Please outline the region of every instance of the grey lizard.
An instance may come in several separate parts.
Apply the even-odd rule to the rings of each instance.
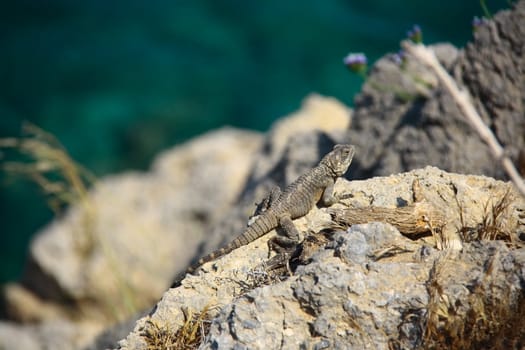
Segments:
[[[252,242],[279,226],[284,230],[286,237],[281,237],[295,242],[299,239],[299,233],[292,220],[304,216],[319,202],[326,206],[336,203],[338,199],[333,190],[335,180],[346,172],[353,158],[355,150],[353,145],[339,144],[334,146],[333,150],[323,157],[317,166],[302,175],[281,192],[278,187],[273,190],[263,202],[263,207],[258,209],[260,214],[248,227],[245,232],[240,235],[227,245],[201,258],[198,262],[187,269],[186,273],[193,273],[203,264],[225,255],[236,249]],[[182,278],[178,278],[172,286],[178,285]]]

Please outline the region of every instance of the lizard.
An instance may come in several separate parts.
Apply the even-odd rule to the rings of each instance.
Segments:
[[[325,206],[330,206],[339,200],[334,192],[335,180],[345,174],[352,161],[355,151],[354,146],[347,144],[336,144],[332,150],[322,158],[318,165],[299,177],[282,191],[277,186],[273,189],[257,210],[258,215],[243,233],[225,246],[203,257],[187,269],[186,273],[192,274],[205,263],[216,259],[252,242],[273,230],[279,227],[283,229],[286,237],[281,237],[281,242],[297,242],[300,235],[292,220],[305,216],[319,201]],[[176,279],[172,286],[173,287],[179,284],[186,274]]]

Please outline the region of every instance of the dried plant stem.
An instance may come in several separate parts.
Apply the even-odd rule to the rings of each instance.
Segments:
[[[435,72],[439,79],[454,99],[463,113],[482,139],[489,147],[495,158],[501,162],[504,169],[520,192],[525,196],[525,183],[509,157],[505,154],[505,150],[500,144],[491,130],[483,121],[473,105],[468,92],[459,88],[454,80],[447,72],[437,59],[433,51],[422,44],[415,44],[405,41],[402,44],[404,50],[428,66]]]

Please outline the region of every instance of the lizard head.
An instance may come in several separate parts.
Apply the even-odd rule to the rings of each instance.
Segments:
[[[347,170],[352,161],[355,151],[354,146],[345,144],[338,144],[334,146],[333,150],[329,153],[321,160],[321,164],[325,165],[338,177],[343,175]]]

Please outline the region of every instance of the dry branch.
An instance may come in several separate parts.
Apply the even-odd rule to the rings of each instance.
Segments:
[[[330,211],[332,218],[335,222],[344,226],[350,226],[356,224],[362,224],[372,222],[385,222],[390,224],[397,228],[400,232],[409,237],[419,235],[427,232],[431,232],[435,228],[439,228],[445,225],[445,218],[442,212],[427,202],[418,202],[402,207],[391,208],[383,207],[370,207],[356,208],[334,209]]]

